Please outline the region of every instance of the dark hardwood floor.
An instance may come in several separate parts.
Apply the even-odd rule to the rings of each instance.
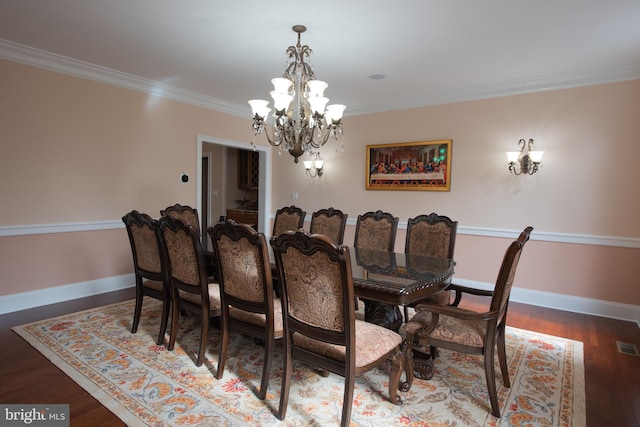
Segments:
[[[634,323],[549,309],[511,302],[507,321],[510,326],[581,341],[584,345],[587,427],[625,427],[640,426],[640,357],[618,353],[616,341],[628,342],[640,347],[640,328]],[[124,425],[120,420],[10,329],[15,326],[35,321],[134,298],[133,289],[120,291],[8,314],[0,316],[0,403],[48,404],[70,404],[72,426],[111,426]],[[479,307],[476,299],[464,305],[470,308]]]

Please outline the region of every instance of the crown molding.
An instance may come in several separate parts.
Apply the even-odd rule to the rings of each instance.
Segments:
[[[0,40],[0,58],[77,77],[88,79],[120,87],[213,110],[241,117],[247,117],[247,108],[228,103],[224,101],[163,83],[125,73],[119,71],[70,58],[1,39]]]
[[[640,63],[630,65],[584,70],[500,82],[495,84],[473,86],[451,90],[418,93],[410,97],[386,100],[376,103],[350,105],[346,115],[358,115],[391,111],[426,107],[435,105],[484,99],[553,90],[640,79]],[[6,40],[0,38],[0,57],[8,60],[129,89],[245,118],[247,117],[247,108],[218,99],[170,85],[59,55]]]
[[[533,77],[526,79],[519,79],[484,85],[467,87],[453,90],[447,90],[425,93],[418,93],[411,97],[385,101],[377,105],[349,105],[349,111],[351,115],[366,114],[426,107],[436,105],[477,100],[555,90],[634,80],[640,79],[640,63],[622,66],[609,67]]]

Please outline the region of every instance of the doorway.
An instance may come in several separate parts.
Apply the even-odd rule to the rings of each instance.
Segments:
[[[205,144],[212,144],[221,150],[223,160],[225,157],[225,153],[228,148],[247,150],[252,150],[248,143],[223,139],[204,135],[197,135],[197,205],[199,212],[203,212],[203,223],[204,221],[204,212],[207,212],[206,224],[214,224],[219,218],[213,218],[214,212],[226,211],[226,207],[224,188],[224,182],[212,184],[212,179],[224,179],[228,176],[227,169],[227,161],[216,162],[210,155],[206,164],[203,160],[203,148]],[[259,154],[259,179],[258,202],[258,231],[262,232],[269,237],[270,233],[269,227],[271,212],[271,180],[266,178],[271,176],[271,156],[272,150],[270,146],[256,146],[256,150]],[[220,201],[221,205],[219,210],[211,209],[213,200]],[[202,181],[206,178],[206,184]],[[203,171],[205,166],[207,170]]]

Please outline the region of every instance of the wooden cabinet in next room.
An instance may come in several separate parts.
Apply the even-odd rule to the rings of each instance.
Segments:
[[[255,151],[239,150],[238,155],[238,188],[246,190],[257,190],[259,187],[259,152]]]

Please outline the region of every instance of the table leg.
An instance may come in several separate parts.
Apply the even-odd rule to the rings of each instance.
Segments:
[[[413,357],[414,377],[421,379],[428,380],[432,378],[433,374],[433,359],[430,354],[424,353],[415,349],[412,349]]]
[[[375,301],[367,300],[363,300],[365,307],[365,321],[382,326],[393,331],[398,332],[402,323],[403,316],[398,306],[386,304]]]

